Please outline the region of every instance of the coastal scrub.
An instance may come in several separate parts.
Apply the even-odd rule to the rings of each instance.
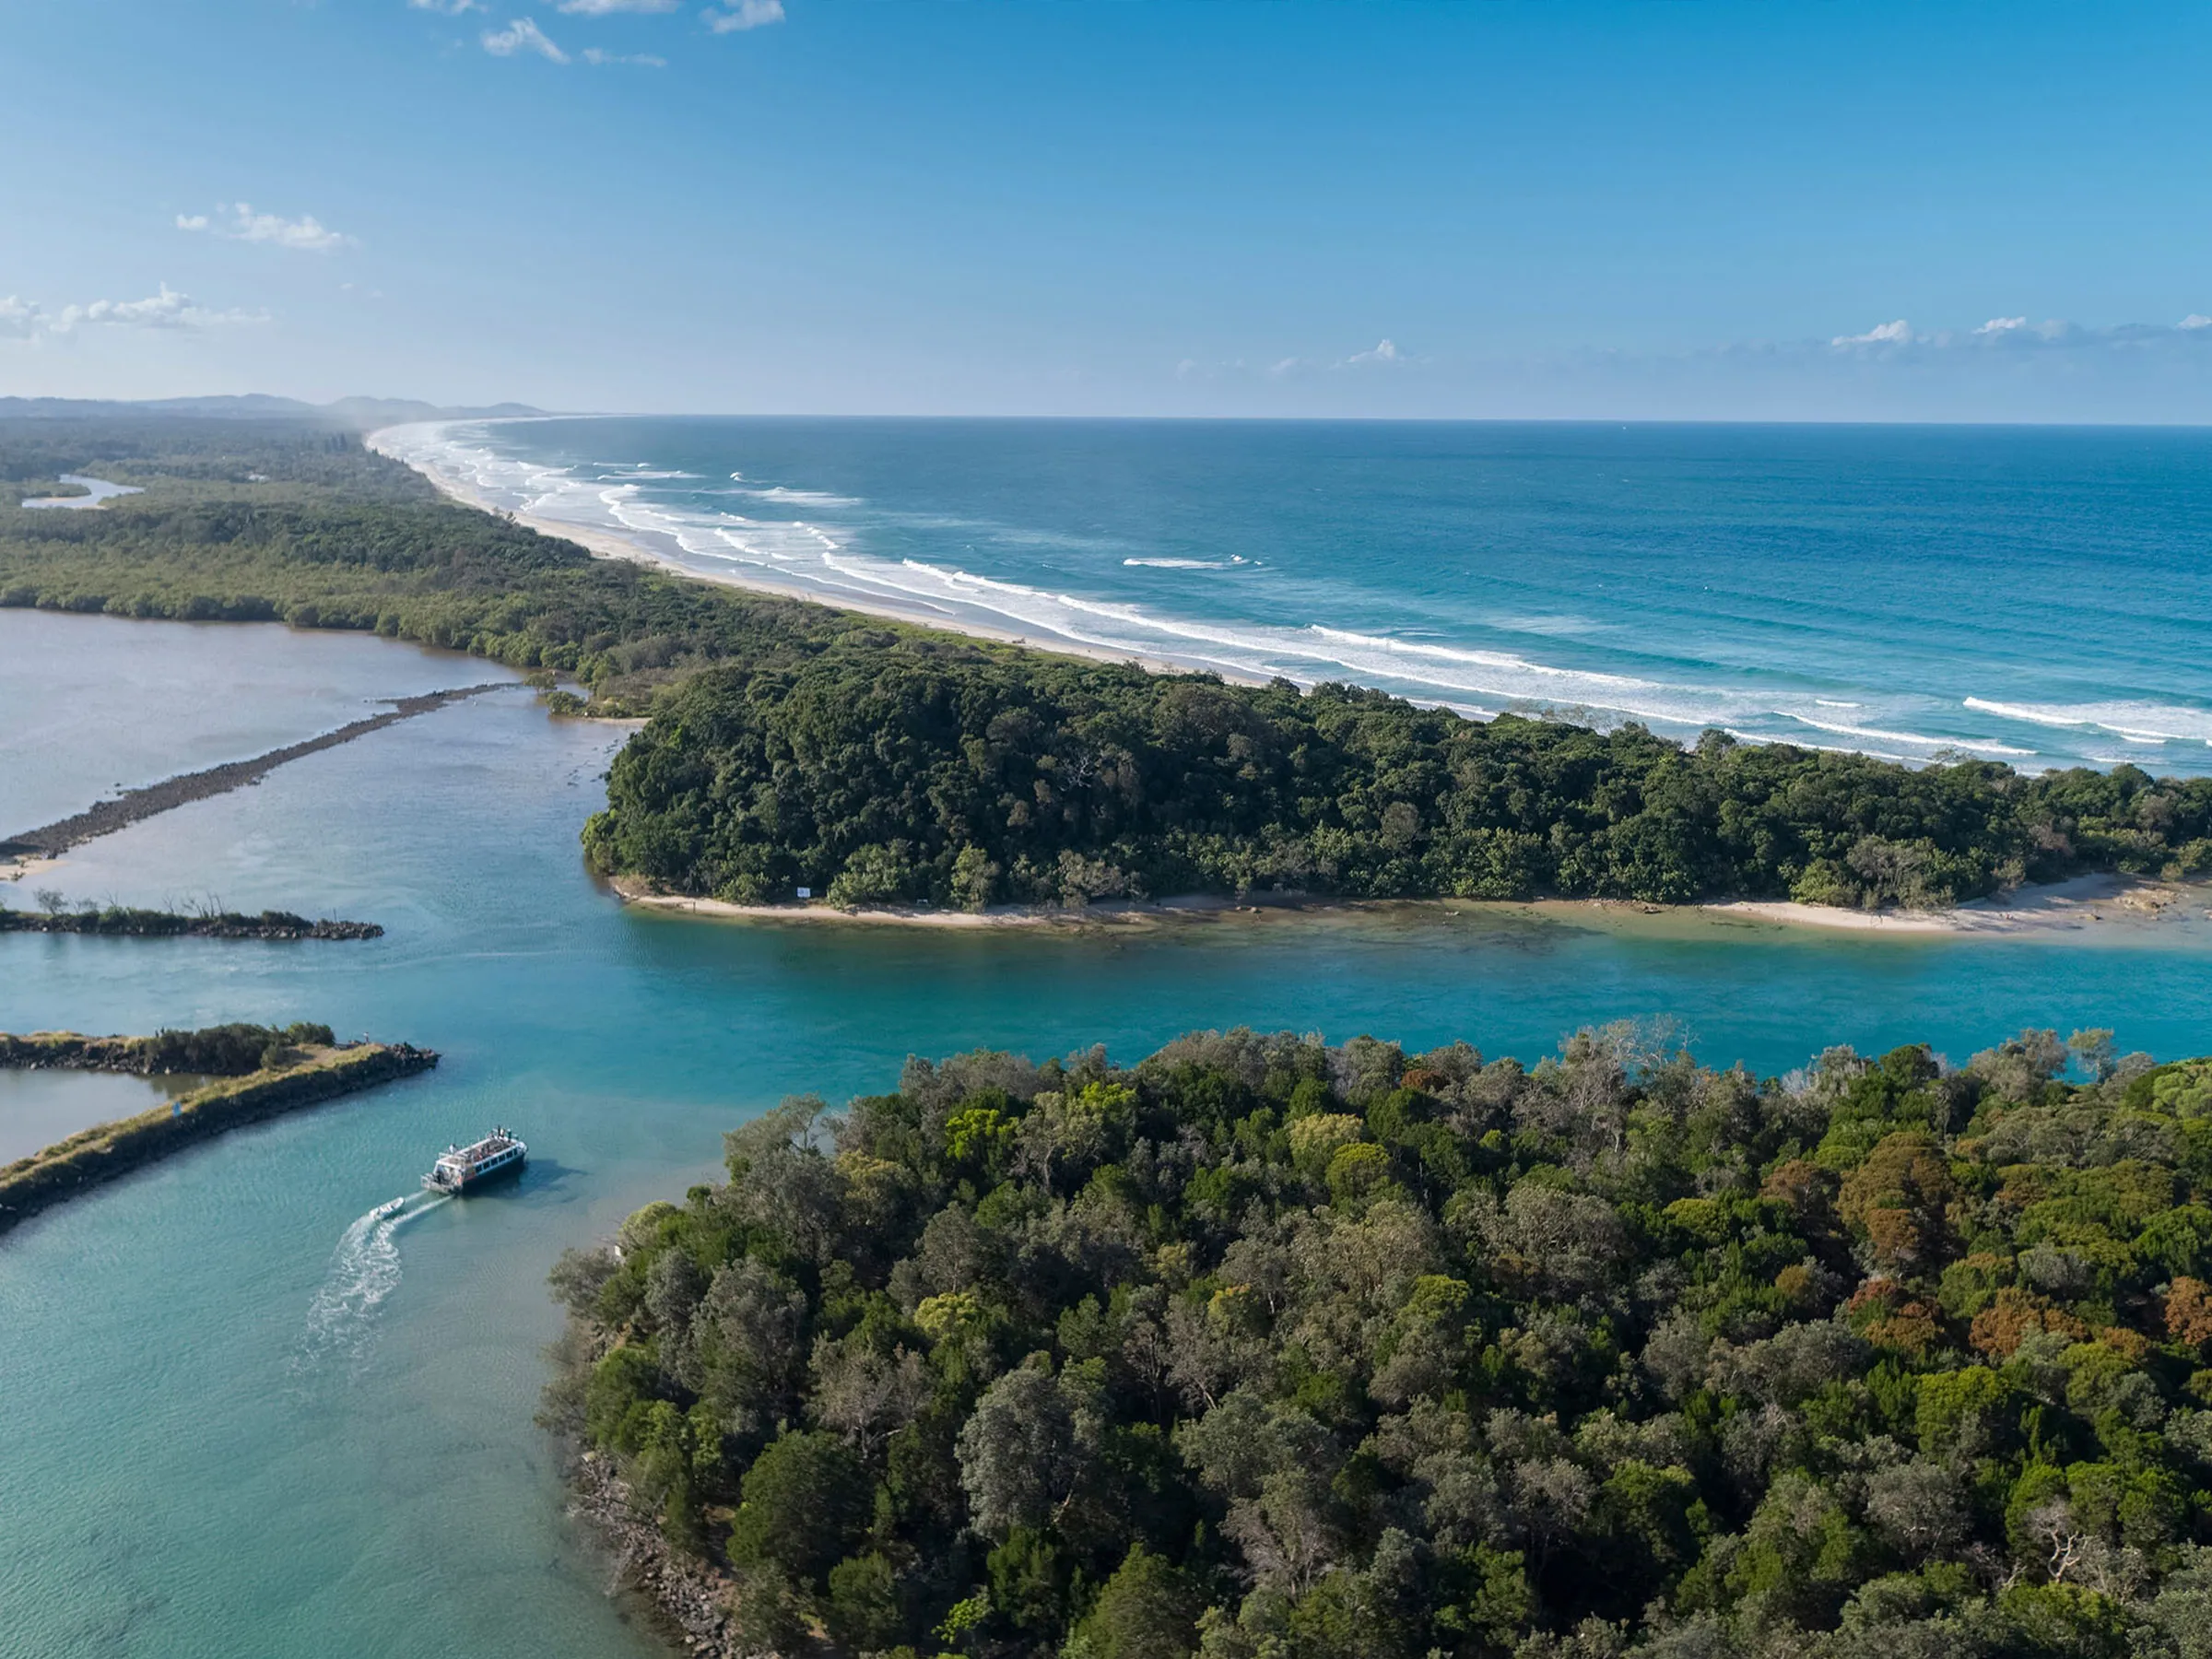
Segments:
[[[1096,1049],[1040,1066],[999,1053],[910,1063],[898,1087],[832,1117],[798,1100],[727,1136],[727,1180],[637,1212],[606,1246],[569,1253],[552,1277],[572,1317],[547,1418],[589,1447],[594,1477],[649,1516],[696,1639],[735,1654],[793,1651],[818,1630],[840,1653],[1422,1659],[1426,1656],[2194,1654],[2212,1573],[2212,1064],[2115,1057],[2109,1032],[2026,1032],[1953,1068],[1919,1045],[1871,1059],[1834,1047],[1784,1079],[1709,1069],[1642,1029],[1585,1030],[1533,1068],[1455,1044],[1426,1053],[1241,1031],[1193,1035],[1125,1069]],[[718,1584],[727,1611],[701,1636],[700,1584]]]

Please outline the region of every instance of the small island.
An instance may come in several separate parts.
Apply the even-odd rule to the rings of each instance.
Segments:
[[[338,1043],[328,1026],[302,1022],[281,1028],[237,1024],[143,1036],[86,1036],[71,1032],[0,1033],[0,1067],[120,1072],[141,1076],[199,1074],[211,1079],[188,1094],[142,1113],[85,1129],[26,1159],[0,1167],[0,1233],[57,1203],[216,1135],[435,1067],[438,1053],[404,1043]]]
[[[2212,1601],[2212,1063],[2115,1055],[2109,1031],[2028,1031],[1953,1068],[1919,1044],[1869,1059],[1838,1046],[1780,1079],[1706,1067],[1648,1029],[1584,1030],[1532,1068],[1456,1043],[1427,1052],[1240,1031],[1190,1035],[1130,1068],[1095,1049],[1040,1066],[1001,1053],[910,1062],[897,1087],[825,1120],[820,1100],[797,1100],[726,1136],[727,1181],[638,1211],[607,1245],[565,1255],[552,1282],[572,1314],[546,1419],[582,1446],[580,1496],[693,1652],[1159,1659],[1314,1659],[2192,1653]]]
[[[180,912],[113,905],[68,908],[55,893],[40,893],[41,908],[34,912],[14,910],[0,897],[0,933],[12,932],[139,937],[204,937],[238,940],[364,940],[383,936],[381,924],[330,919],[312,920],[289,912],[265,911],[253,915],[214,909]]]

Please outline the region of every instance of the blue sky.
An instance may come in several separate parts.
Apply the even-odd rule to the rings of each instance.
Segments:
[[[2205,98],[2212,12],[2177,8],[1531,5],[928,4],[922,0],[17,0],[0,76],[0,393],[127,396],[261,390],[317,398],[357,393],[631,410],[2212,421],[2212,303]]]

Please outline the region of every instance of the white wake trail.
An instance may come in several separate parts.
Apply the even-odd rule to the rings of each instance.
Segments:
[[[400,1227],[448,1200],[449,1194],[436,1194],[416,1202],[408,1194],[378,1206],[350,1223],[334,1250],[326,1277],[311,1302],[305,1327],[291,1367],[297,1372],[315,1369],[335,1356],[359,1359],[370,1335],[373,1314],[401,1281],[402,1266],[395,1236]]]

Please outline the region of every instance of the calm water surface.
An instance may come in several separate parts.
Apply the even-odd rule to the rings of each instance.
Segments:
[[[1191,1026],[1257,1025],[1430,1043],[1453,1037],[1534,1059],[1578,1023],[1635,1015],[1679,1017],[1706,1059],[1778,1071],[1838,1041],[1871,1049],[1924,1037],[1958,1059],[2025,1025],[2115,1025],[2123,1043],[2168,1055],[2212,1049],[2212,944],[2194,927],[2109,942],[1860,939],[1720,926],[1577,926],[1511,914],[1209,924],[1149,935],[1074,937],[711,924],[624,912],[581,868],[575,839],[621,731],[549,720],[519,693],[441,709],[83,848],[45,878],[75,898],[218,889],[227,903],[379,920],[388,935],[362,946],[0,936],[0,1027],[133,1031],[234,1018],[311,1019],[436,1046],[446,1059],[432,1076],[230,1136],[52,1213],[0,1243],[0,1656],[197,1658],[337,1653],[622,1659],[656,1651],[607,1598],[606,1572],[563,1519],[550,1449],[529,1420],[558,1319],[541,1287],[554,1255],[713,1171],[722,1131],[794,1090],[840,1099],[890,1084],[903,1057],[990,1043],[1043,1055],[1100,1040],[1129,1060]],[[531,1171],[507,1194],[422,1208],[385,1233],[357,1224],[379,1201],[409,1191],[434,1151],[501,1120],[533,1143]],[[0,653],[0,703],[31,726],[63,720],[126,669],[113,653]],[[117,652],[171,651],[210,686],[249,681],[255,653],[332,644],[272,629],[143,626],[100,634]],[[306,713],[281,692],[232,691],[240,753]],[[394,650],[394,675],[458,685],[483,677],[481,665]],[[73,784],[96,794],[118,769],[88,747]],[[79,620],[17,617],[18,639]]]

